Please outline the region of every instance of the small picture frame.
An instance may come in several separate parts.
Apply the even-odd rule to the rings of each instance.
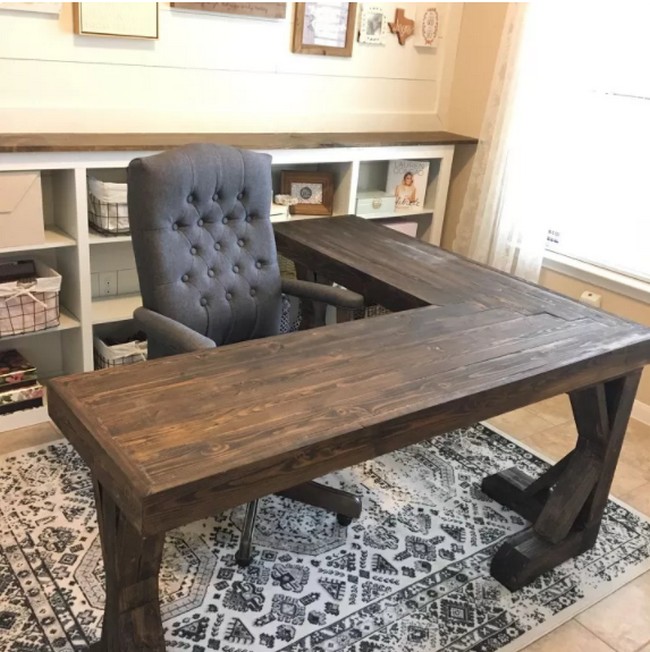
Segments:
[[[333,209],[333,175],[329,172],[294,170],[282,170],[281,175],[281,193],[296,197],[300,202],[290,207],[290,214],[331,216]]]
[[[342,2],[305,2],[296,4],[292,49],[293,53],[351,57],[353,45],[356,14],[356,3]]]
[[[73,4],[73,24],[75,34],[90,36],[148,39],[154,40],[159,38],[158,3],[148,2],[119,3],[91,2],[78,2]]]
[[[381,5],[370,5],[362,4],[359,26],[358,40],[360,43],[381,45],[385,44],[388,30],[388,19]]]

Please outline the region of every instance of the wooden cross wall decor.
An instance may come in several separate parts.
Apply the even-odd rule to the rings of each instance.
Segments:
[[[394,22],[388,24],[390,29],[391,33],[396,34],[400,45],[404,45],[407,39],[414,34],[415,28],[415,21],[410,19],[406,18],[404,9],[396,9],[395,20]]]

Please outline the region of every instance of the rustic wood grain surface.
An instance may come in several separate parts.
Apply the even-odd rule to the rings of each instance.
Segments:
[[[233,345],[208,352],[171,357],[131,367],[54,379],[50,385],[50,414],[87,459],[91,460],[103,485],[110,488],[136,526],[149,534],[213,512],[401,447],[450,428],[462,426],[553,395],[621,375],[650,361],[650,332],[644,328],[471,263],[357,218],[278,224],[279,246],[287,254],[298,254],[298,244],[310,240],[314,266],[327,256],[327,274],[360,291],[389,284],[396,290],[394,308],[415,300],[437,304],[366,320]],[[364,247],[346,246],[363,231]],[[342,262],[338,271],[331,262],[338,248]]]
[[[111,151],[158,151],[193,143],[211,143],[247,149],[301,149],[343,147],[403,146],[416,145],[475,144],[478,139],[444,131],[422,132],[367,132],[333,133],[147,133],[28,133],[0,134],[0,153],[17,152]]]

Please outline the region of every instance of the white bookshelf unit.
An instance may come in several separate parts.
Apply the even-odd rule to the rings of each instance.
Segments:
[[[34,247],[0,249],[0,258],[34,257],[56,269],[63,277],[61,293],[61,323],[58,328],[17,336],[0,338],[0,350],[16,348],[35,364],[42,378],[93,370],[93,333],[96,328],[106,331],[110,324],[129,320],[134,309],[141,304],[129,235],[101,236],[88,228],[87,174],[107,181],[124,181],[130,160],[191,142],[212,142],[267,152],[273,156],[274,193],[280,192],[279,180],[282,169],[332,171],[334,178],[333,218],[355,213],[357,192],[383,186],[388,161],[395,159],[425,160],[430,163],[425,205],[416,212],[404,210],[384,215],[363,215],[372,218],[417,219],[419,237],[435,245],[440,243],[452,161],[455,145],[477,142],[473,139],[444,132],[356,134],[28,134],[0,135],[0,171],[37,171],[41,172],[46,241]],[[99,296],[97,278],[98,274],[114,271],[118,274],[117,293],[111,296]],[[291,220],[306,219],[311,216],[294,215]],[[16,427],[17,418],[12,418],[10,427]],[[0,430],[7,429],[0,420]]]

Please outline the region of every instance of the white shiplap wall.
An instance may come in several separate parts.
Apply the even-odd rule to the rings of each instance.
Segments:
[[[290,50],[294,6],[288,3],[286,20],[270,21],[172,9],[168,3],[160,3],[160,40],[150,41],[80,36],[72,34],[72,3],[64,3],[61,17],[0,11],[0,121],[4,132],[33,131],[288,131],[418,130],[439,128],[438,107],[448,93],[462,11],[461,4],[441,4],[444,37],[436,50],[415,48],[412,39],[403,48],[391,34],[385,46],[355,44],[352,58],[295,55]],[[408,17],[415,17],[416,3],[402,3]],[[383,3],[392,20],[396,3]]]

